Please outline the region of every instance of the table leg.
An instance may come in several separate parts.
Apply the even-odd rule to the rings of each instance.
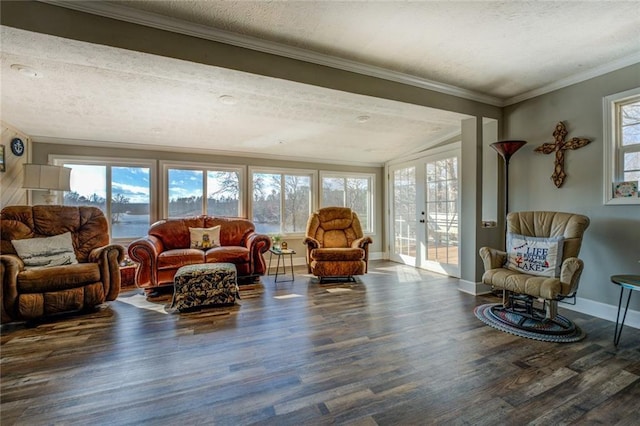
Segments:
[[[274,282],[277,282],[277,280],[279,272],[279,268],[280,260],[282,256],[281,255],[277,255],[277,263],[276,272],[274,280]],[[286,273],[286,270],[285,271]]]
[[[292,281],[296,280],[295,279],[293,265],[293,255],[291,252],[290,257],[290,262],[292,278]]]
[[[624,287],[621,287],[621,291],[620,296],[617,316],[616,319],[616,325],[614,333],[614,345],[617,346],[619,342],[621,335],[623,326],[625,321],[628,308],[631,296],[632,291],[630,288],[628,296],[624,313],[622,318],[622,322],[620,323],[620,327],[618,330],[618,325],[620,314],[623,299]]]
[[[270,250],[269,255],[269,262],[267,271],[267,275],[273,275],[270,272],[272,256],[272,252]]]

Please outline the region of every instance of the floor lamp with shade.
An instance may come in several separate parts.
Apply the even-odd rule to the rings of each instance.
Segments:
[[[509,161],[513,154],[528,142],[521,140],[507,140],[505,141],[499,141],[491,144],[490,146],[503,158],[505,165],[504,169],[505,193],[505,220],[509,210],[509,205],[508,201],[509,197]]]
[[[70,191],[70,178],[71,168],[51,165],[29,164],[24,164],[23,186],[24,189],[48,191],[44,196],[45,204],[53,204],[55,197],[54,191]]]

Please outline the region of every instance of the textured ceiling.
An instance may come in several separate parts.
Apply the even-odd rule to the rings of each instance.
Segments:
[[[2,119],[39,140],[67,139],[115,145],[169,147],[181,146],[244,155],[369,164],[377,164],[431,146],[458,133],[463,115],[398,102],[363,96],[136,52],[32,33],[2,26]],[[159,16],[257,38],[415,76],[506,101],[579,74],[638,55],[640,48],[640,9],[635,2],[319,2],[120,1],[99,3],[124,11],[147,14],[152,21]],[[32,79],[10,67],[15,64],[31,66],[40,76]],[[233,95],[234,106],[219,101],[223,95]],[[371,117],[365,123],[357,119],[363,116]],[[83,2],[92,7],[98,3]]]
[[[600,66],[640,52],[640,3],[633,1],[422,1],[407,2],[387,1],[249,1],[138,0],[109,2],[240,34],[248,35],[341,58],[348,59],[507,99]]]
[[[458,133],[463,115],[399,102],[364,96],[183,61],[2,27],[2,95],[3,119],[39,140],[62,139],[147,145],[178,146],[194,150],[205,149],[241,154],[341,162],[379,163],[450,137]],[[15,64],[26,64],[39,72],[39,77],[32,78],[10,67]],[[233,95],[234,105],[225,104],[220,97]],[[370,117],[365,123],[359,122],[359,117]]]

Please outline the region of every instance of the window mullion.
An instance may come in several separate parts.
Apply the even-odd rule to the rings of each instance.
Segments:
[[[281,206],[280,229],[280,233],[283,234],[285,233],[286,225],[285,227],[286,205],[285,199],[286,195],[285,189],[285,183],[286,175],[280,173],[280,202]]]
[[[202,198],[202,214],[207,216],[208,212],[208,184],[207,186],[208,181],[207,177],[208,173],[208,169],[203,169],[202,178],[203,195]]]
[[[106,165],[106,191],[106,198],[105,202],[106,216],[107,217],[111,236],[112,220],[112,165]]]

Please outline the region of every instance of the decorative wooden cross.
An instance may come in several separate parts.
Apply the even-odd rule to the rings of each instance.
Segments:
[[[590,139],[580,138],[574,138],[567,142],[565,140],[568,133],[563,122],[559,122],[556,126],[553,135],[555,140],[554,143],[544,143],[533,151],[548,154],[555,151],[555,159],[554,172],[551,177],[556,187],[560,188],[562,185],[566,176],[564,169],[564,151],[568,149],[574,150],[582,147],[590,143]]]

